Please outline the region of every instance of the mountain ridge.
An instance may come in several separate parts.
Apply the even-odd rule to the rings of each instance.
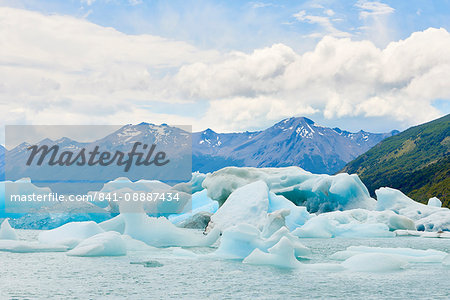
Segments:
[[[420,125],[414,126],[392,137],[386,139],[368,151],[346,165],[340,172],[357,173],[373,195],[375,189],[384,186],[389,186],[400,190],[415,200],[421,202],[426,203],[428,199],[434,196],[440,198],[445,206],[449,207],[450,185],[450,114]]]
[[[314,173],[326,173],[331,174],[337,171],[351,160],[369,149],[380,141],[389,136],[397,134],[395,130],[388,133],[372,133],[361,130],[355,133],[335,128],[331,128],[319,125],[310,119],[303,117],[291,117],[283,120],[264,130],[251,132],[229,133],[217,133],[210,129],[194,133],[192,138],[193,146],[193,171],[208,172],[227,166],[279,167],[296,165]]]

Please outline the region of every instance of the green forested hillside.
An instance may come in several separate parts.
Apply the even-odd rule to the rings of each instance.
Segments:
[[[357,173],[373,195],[375,190],[380,187],[389,186],[400,190],[415,200],[425,203],[430,197],[435,196],[442,200],[445,206],[450,207],[450,114],[436,120],[410,128],[395,136],[387,138],[365,153],[349,163],[341,172]]]

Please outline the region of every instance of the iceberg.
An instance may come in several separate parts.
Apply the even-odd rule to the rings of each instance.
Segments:
[[[331,259],[340,260],[345,260],[353,256],[365,253],[374,253],[392,255],[390,256],[396,257],[411,263],[438,263],[442,262],[447,253],[433,249],[423,250],[407,248],[383,248],[379,247],[357,246],[349,246],[346,251],[341,251],[337,252],[330,256]]]
[[[448,231],[435,231],[433,232],[422,232],[422,234],[420,236],[424,238],[443,238],[450,239],[450,232]]]
[[[396,214],[404,216],[414,221],[417,230],[422,231],[450,231],[450,209],[438,207],[431,205],[425,205],[417,202],[411,199],[398,190],[390,188],[381,188],[375,191],[377,198],[377,203],[376,210],[381,211],[390,210],[396,213]]]
[[[407,261],[395,256],[387,254],[381,253],[363,253],[361,254],[357,254],[345,260],[342,264],[346,269],[357,272],[385,272],[396,271],[401,270],[406,268],[408,264]]]
[[[439,208],[442,207],[442,202],[437,197],[433,197],[429,199],[427,204],[428,206],[437,207]]]
[[[212,255],[226,259],[235,259],[240,260],[245,258],[256,249],[263,251],[267,251],[276,244],[284,237],[291,241],[294,249],[295,256],[300,257],[308,257],[311,253],[310,249],[304,246],[297,237],[293,236],[286,227],[281,228],[271,236],[268,238],[264,238],[261,231],[253,225],[242,223],[241,224],[228,228],[224,230],[221,238],[219,247]]]
[[[98,234],[88,238],[79,243],[76,247],[66,253],[69,256],[94,257],[92,256],[121,256],[126,255],[127,251],[127,246],[125,242],[119,233],[112,231]]]
[[[121,211],[128,205],[137,205],[131,203],[121,202],[120,208],[122,217],[125,225],[124,234],[128,235],[133,238],[142,241],[151,246],[158,247],[180,246],[183,247],[208,246],[212,245],[219,237],[220,231],[218,230],[212,230],[207,236],[203,235],[200,231],[182,228],[180,228],[173,224],[166,217],[148,217],[141,206],[141,212],[131,213]],[[138,207],[134,207],[135,211]]]
[[[243,223],[250,224],[261,230],[264,225],[269,207],[269,192],[266,183],[262,181],[257,181],[241,187],[237,189],[229,196],[227,200],[212,217],[207,229],[207,232],[213,228],[217,228],[222,231],[235,225]]]
[[[270,191],[278,195],[283,196],[297,205],[302,205],[306,206],[309,212],[324,212],[357,208],[374,209],[376,204],[375,200],[371,198],[367,189],[356,174],[349,175],[344,173],[335,175],[317,174],[313,174],[297,167],[273,168],[227,167],[210,174],[207,174],[202,186],[208,190],[208,196],[214,200],[224,203],[233,192],[238,189],[253,182],[262,181],[266,183]]]
[[[210,246],[219,238],[219,230],[212,230],[207,236],[202,235],[200,231],[181,228],[177,227],[164,217],[148,217],[147,215],[138,213],[128,213],[124,214],[125,224],[125,229],[124,233],[135,239],[140,240],[152,246],[157,247],[182,246],[183,247]]]
[[[386,237],[393,237],[396,235],[390,231],[387,225],[380,223],[360,223],[355,221],[343,220],[339,220],[342,222],[349,222],[342,224],[332,217],[336,216],[340,216],[340,214],[336,214],[331,216],[326,214],[322,214],[312,218],[305,223],[305,225],[294,230],[292,234],[301,238],[329,238],[342,237],[351,238]]]
[[[404,216],[399,215],[390,210],[382,211],[373,211],[362,209],[352,209],[354,210],[341,211],[337,211],[326,213],[320,214],[320,216],[328,218],[336,224],[363,223],[373,224],[378,223],[384,224],[389,227],[389,230],[393,231],[399,229],[411,230],[415,230],[415,226],[414,221]]]
[[[45,231],[40,232],[38,238],[39,242],[46,244],[51,244],[64,245],[70,248],[74,248],[76,246],[82,241],[93,236],[105,231],[96,223],[92,221],[87,221],[85,222],[74,222],[65,224],[60,227],[51,230]]]
[[[272,247],[268,249],[268,253],[264,252],[257,248],[248,256],[243,260],[243,263],[251,264],[256,265],[269,265],[284,268],[297,268],[301,266],[301,263],[296,259],[295,255],[294,246],[290,240],[286,237],[282,237],[279,242]]]
[[[422,235],[424,233],[419,231],[413,230],[395,230],[394,232],[396,236],[415,236],[417,237]]]
[[[10,225],[7,218],[2,223],[0,227],[0,240],[16,240],[18,239],[17,235],[15,231]]]

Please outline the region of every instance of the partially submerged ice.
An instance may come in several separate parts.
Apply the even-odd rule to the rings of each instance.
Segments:
[[[121,256],[126,255],[127,251],[127,247],[126,242],[122,238],[122,237],[119,233],[112,231],[108,232],[100,233],[86,239],[79,243],[76,247],[66,253],[70,256],[81,256],[85,257],[102,256]]]
[[[10,225],[8,219],[6,219],[1,223],[0,228],[0,240],[16,240],[18,239],[17,235],[15,231]]]
[[[360,272],[385,272],[398,271],[404,269],[408,266],[408,262],[402,258],[382,253],[362,253],[350,257],[341,264],[346,268],[351,271]]]
[[[264,237],[261,231],[253,225],[243,223],[238,225],[228,228],[223,232],[218,249],[214,253],[214,255],[226,259],[234,259],[241,260],[245,258],[249,255],[256,249],[266,252],[283,238],[290,240],[296,257],[308,257],[312,252],[302,244],[298,238],[292,235],[286,227],[281,228],[269,237]]]
[[[39,234],[38,239],[40,243],[47,244],[51,244],[64,245],[70,248],[74,248],[76,246],[81,242],[86,239],[98,234],[104,232],[100,225],[92,221],[88,221],[84,222],[74,222],[68,223],[52,230],[44,231]]]
[[[349,246],[346,250],[337,252],[330,256],[331,259],[340,260],[346,260],[351,257],[357,255],[367,253],[372,253],[389,255],[403,260],[412,263],[439,263],[443,261],[447,254],[446,252],[435,250],[433,249],[423,250],[407,248],[385,248],[379,247],[357,246]]]
[[[358,208],[372,209],[376,206],[376,201],[370,197],[367,189],[356,174],[351,175],[343,173],[335,175],[317,174],[313,174],[298,167],[272,168],[247,168],[227,167],[206,176],[203,182],[203,187],[207,189],[209,197],[222,203],[229,197],[232,192],[241,187],[257,181],[262,181],[266,183],[270,191],[278,195],[282,195],[293,202],[294,204],[306,206],[309,212],[325,212],[337,210],[342,210]]]
[[[258,265],[269,265],[284,268],[298,268],[301,264],[295,256],[295,252],[293,243],[286,237],[282,237],[279,242],[270,248],[265,252],[257,248],[249,255],[243,260],[243,263]]]
[[[122,209],[127,205],[131,205],[128,203],[122,202],[120,207],[121,211],[121,218],[124,223],[124,234],[128,235],[135,239],[142,241],[151,246],[158,247],[181,246],[185,247],[206,246],[212,245],[219,237],[219,230],[213,230],[206,236],[196,230],[192,230],[178,227],[170,222],[166,217],[150,217],[143,211],[134,213],[122,212]],[[116,222],[120,224],[120,220]]]
[[[437,207],[437,204],[434,200],[430,203],[436,205],[425,205],[417,202],[411,199],[398,190],[390,188],[381,188],[375,191],[377,198],[377,203],[376,210],[380,211],[389,210],[399,215],[405,216],[414,221],[417,230],[422,231],[450,231],[450,210],[446,208]]]

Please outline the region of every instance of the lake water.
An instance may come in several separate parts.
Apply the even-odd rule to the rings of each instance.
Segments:
[[[183,258],[172,255],[172,249],[162,249],[157,251],[133,251],[122,257],[98,257],[92,258],[70,257],[63,253],[36,253],[24,254],[0,252],[0,299],[121,299],[158,299],[162,298],[191,299],[286,299],[290,298],[305,299],[387,299],[450,299],[450,268],[438,263],[422,263],[410,264],[406,270],[383,273],[362,273],[346,271],[286,270],[273,267],[247,265],[237,261]],[[332,254],[353,245],[362,245],[378,247],[405,247],[419,249],[434,249],[450,253],[450,239],[430,239],[415,237],[378,239],[302,239],[303,244],[309,247],[313,252],[312,260],[303,263],[336,262],[327,258]],[[35,239],[38,232],[19,230],[21,239]],[[141,264],[130,264],[147,261],[156,261],[163,265],[159,267],[146,267]],[[196,248],[189,250],[199,253],[208,253],[214,250],[210,248]]]

